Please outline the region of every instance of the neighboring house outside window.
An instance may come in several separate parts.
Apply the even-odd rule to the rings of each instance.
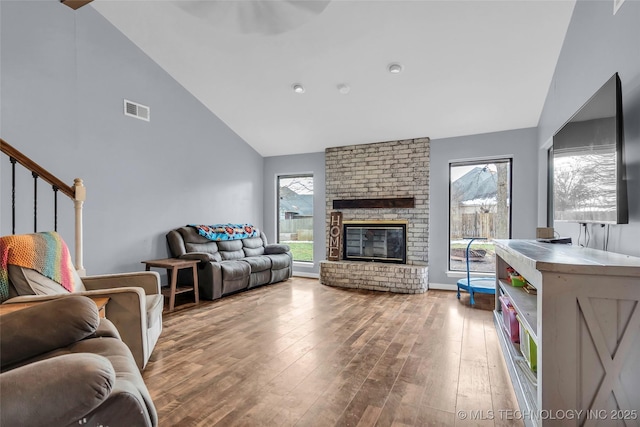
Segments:
[[[278,193],[277,197],[278,215],[278,243],[290,245],[294,261],[303,262],[313,262],[313,174],[304,175],[287,175],[278,177]]]

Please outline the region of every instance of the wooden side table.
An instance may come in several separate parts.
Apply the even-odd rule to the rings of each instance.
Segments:
[[[142,261],[146,266],[146,271],[150,271],[151,267],[166,269],[170,279],[169,292],[169,311],[174,311],[175,299],[176,294],[193,291],[196,305],[199,301],[199,294],[197,270],[198,260],[181,259],[173,258],[168,258],[166,259],[162,259]],[[193,286],[178,286],[177,283],[178,270],[185,268],[192,268],[193,274]]]

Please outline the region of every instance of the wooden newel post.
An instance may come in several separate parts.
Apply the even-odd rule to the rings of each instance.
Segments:
[[[83,204],[86,199],[86,189],[81,178],[76,178],[73,185],[74,191],[75,222],[75,263],[76,269],[79,275],[82,276],[86,275],[86,271],[83,265],[83,217],[82,212]]]

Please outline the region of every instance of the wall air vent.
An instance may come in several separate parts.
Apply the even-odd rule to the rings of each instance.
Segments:
[[[134,117],[146,121],[150,121],[150,108],[141,104],[136,103],[125,99],[124,102],[124,115]]]

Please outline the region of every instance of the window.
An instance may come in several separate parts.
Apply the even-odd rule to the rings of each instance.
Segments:
[[[313,262],[313,175],[297,175],[293,176],[278,176],[278,242],[290,246],[294,261],[307,262]]]
[[[493,239],[510,239],[511,173],[511,159],[499,159],[488,161],[473,161],[450,164],[450,199],[449,208],[450,212],[449,225],[450,234],[449,255],[449,271],[466,271],[466,261],[465,254],[468,241],[464,238],[477,237],[487,239],[474,241],[470,249],[470,271],[495,273],[495,263]]]
[[[554,225],[553,210],[554,212],[553,195],[553,178],[554,174],[553,163],[553,145],[547,150],[547,227],[553,227]]]

